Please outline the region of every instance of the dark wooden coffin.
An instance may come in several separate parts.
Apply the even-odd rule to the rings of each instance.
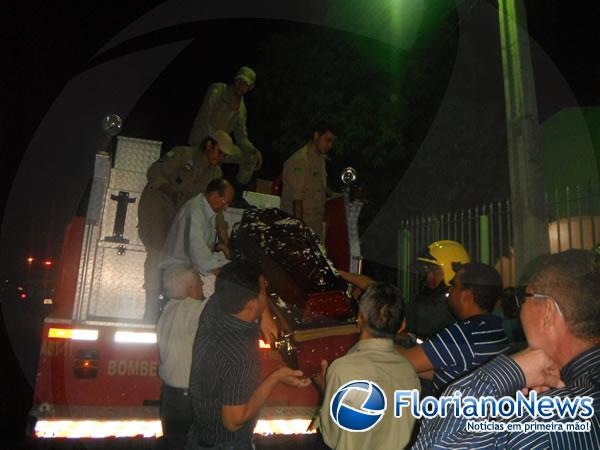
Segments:
[[[310,228],[301,221],[290,217],[279,209],[246,209],[240,223],[233,230],[231,244],[236,257],[245,257],[260,263],[269,286],[272,302],[272,310],[277,316],[282,332],[277,347],[288,366],[303,370],[307,376],[319,372],[321,360],[331,361],[343,355],[354,345],[358,338],[358,329],[355,323],[357,313],[355,300],[349,295],[347,283],[340,277],[324,254],[322,244]]]

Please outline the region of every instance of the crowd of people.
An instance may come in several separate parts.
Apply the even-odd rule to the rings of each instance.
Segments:
[[[223,214],[234,198],[236,189],[248,183],[264,158],[248,137],[244,96],[255,87],[256,75],[252,68],[240,67],[231,84],[215,83],[209,87],[194,121],[187,145],[173,148],[151,166],[139,207],[139,233],[148,253],[145,265],[146,321],[157,324],[161,380],[160,412],[166,446],[170,449],[254,449],[252,434],[261,408],[278,383],[302,389],[312,384],[321,392],[322,405],[314,422],[324,445],[332,449],[461,448],[600,448],[600,420],[592,414],[588,432],[548,432],[533,428],[528,431],[468,431],[467,418],[457,413],[417,419],[411,413],[395,417],[390,408],[375,428],[359,434],[340,427],[330,412],[330,403],[340,387],[354,380],[370,380],[386,391],[387,405],[394,405],[394,390],[415,391],[435,397],[458,395],[501,399],[530,391],[557,398],[592,397],[594,412],[600,409],[600,274],[591,251],[571,250],[542,258],[518,298],[525,341],[522,351],[514,353],[515,343],[498,311],[504,289],[501,277],[492,266],[472,261],[464,247],[456,241],[435,241],[416,259],[415,266],[423,275],[424,289],[412,299],[404,299],[398,287],[357,274],[340,271],[340,275],[357,288],[359,341],[342,358],[322,362],[320,375],[312,377],[284,365],[261,379],[258,338],[271,342],[280,334],[269,307],[267,279],[256,262],[232,258],[229,242],[229,230]],[[308,143],[291,155],[283,167],[282,209],[310,226],[318,237],[324,239],[323,213],[328,190],[325,158],[340,133],[333,125],[316,124]],[[220,165],[225,161],[240,165],[235,182],[224,180]],[[525,424],[539,419],[528,414],[509,418],[489,417],[497,422]],[[362,409],[366,399],[361,395],[348,398],[350,408]],[[564,415],[550,420],[561,422],[573,420]],[[169,299],[161,311],[159,297]]]

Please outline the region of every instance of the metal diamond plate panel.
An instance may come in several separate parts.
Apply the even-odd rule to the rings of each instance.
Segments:
[[[75,307],[73,313],[73,319],[78,320],[83,320],[86,316],[89,304],[95,256],[97,245],[99,227],[87,223],[85,229],[82,250],[79,267],[76,295]]]
[[[88,207],[86,217],[86,221],[91,224],[98,224],[101,218],[102,206],[108,180],[111,170],[111,161],[109,155],[97,154],[95,158],[94,172],[94,176],[89,198],[88,203]]]
[[[90,305],[88,317],[102,317],[134,320],[143,318],[145,299],[145,293],[143,288],[145,251],[127,246],[124,254],[119,254],[117,246],[113,244],[109,246],[101,243],[97,250],[96,261],[91,293],[92,299]]]
[[[136,201],[127,205],[127,210],[123,238],[129,239],[129,244],[138,245],[142,245],[138,232],[137,226],[138,222],[138,206],[141,192],[129,192],[129,198]],[[113,231],[114,227],[118,203],[110,197],[111,195],[118,196],[120,190],[114,190],[110,189],[106,198],[102,224],[101,228],[100,239],[103,240],[113,235]]]
[[[115,168],[128,170],[145,174],[150,165],[160,157],[162,142],[156,141],[118,136],[115,163]]]
[[[144,173],[121,169],[114,168],[111,172],[109,186],[110,189],[115,190],[119,190],[131,192],[141,192],[144,188],[147,182],[147,178],[145,172]]]

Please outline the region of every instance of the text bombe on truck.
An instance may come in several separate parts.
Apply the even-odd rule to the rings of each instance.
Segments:
[[[110,154],[98,153],[95,158],[94,172],[86,216],[74,218],[67,228],[59,268],[53,313],[45,320],[31,416],[35,418],[34,434],[41,438],[78,437],[158,437],[162,435],[158,406],[161,380],[158,376],[159,357],[155,326],[143,322],[145,295],[143,287],[145,250],[137,232],[137,209],[139,197],[147,181],[145,172],[160,155],[162,142],[118,136],[113,166]],[[332,359],[344,353],[356,340],[356,328],[351,322],[353,311],[342,291],[308,291],[296,274],[287,273],[266,254],[263,269],[272,289],[271,306],[281,328],[281,338],[272,349],[260,342],[263,377],[284,362],[310,373],[318,369],[321,359]],[[274,391],[261,411],[255,430],[258,434],[304,434],[319,404],[319,395],[314,385],[302,390],[280,385]],[[328,235],[325,245],[332,263],[340,269],[358,271],[360,262],[357,225],[361,202],[349,200],[348,195],[328,201],[325,217]],[[245,191],[244,199],[258,208],[278,206],[279,197]],[[242,220],[244,209],[229,208],[225,215],[231,227]]]

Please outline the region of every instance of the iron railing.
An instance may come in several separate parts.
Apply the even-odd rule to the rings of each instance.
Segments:
[[[511,221],[511,206],[509,200],[498,202],[492,202],[470,208],[428,216],[418,216],[402,220],[398,234],[398,283],[403,289],[406,298],[412,298],[418,288],[418,274],[411,268],[416,256],[432,242],[445,239],[459,241],[470,254],[472,260],[492,265],[500,272],[505,286],[514,286],[517,282],[515,272],[515,262],[513,244],[514,232]],[[600,192],[589,189],[584,190],[578,186],[556,190],[546,197],[549,245],[552,253],[574,248],[592,249],[600,239]]]

